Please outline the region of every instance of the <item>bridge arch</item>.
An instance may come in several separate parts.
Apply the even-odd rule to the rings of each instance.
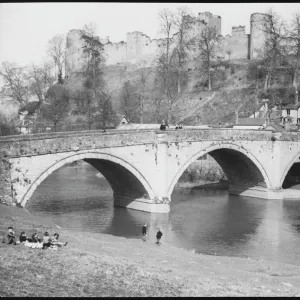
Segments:
[[[292,168],[295,163],[300,163],[300,150],[290,161],[285,168],[280,179],[280,186],[283,187],[284,183],[285,180],[289,172]],[[298,169],[297,171],[299,171]]]
[[[231,143],[227,143],[229,144],[215,145],[211,146],[201,149],[190,157],[186,161],[177,172],[168,188],[168,197],[171,198],[171,195],[176,184],[183,173],[188,167],[192,162],[196,161],[198,157],[200,157],[206,154],[210,154],[217,162],[221,167],[226,175],[230,183],[230,177],[232,177],[228,172],[229,167],[222,161],[222,157],[218,157],[221,151],[226,151],[230,153],[230,155],[236,155],[237,158],[244,159],[246,165],[250,167],[255,170],[257,175],[262,177],[259,180],[263,181],[262,186],[268,188],[270,187],[270,181],[267,173],[265,169],[261,163],[257,160],[255,156],[241,146]],[[240,164],[236,164],[237,167]]]
[[[121,158],[114,155],[101,152],[98,152],[94,150],[85,150],[69,156],[57,161],[49,167],[32,183],[30,187],[22,198],[20,204],[23,208],[38,186],[52,173],[66,164],[69,163],[80,160],[84,160],[89,163],[101,172],[108,181],[112,187],[115,195],[116,190],[113,188],[117,188],[119,178],[115,178],[108,172],[105,174],[105,166],[103,163],[110,164],[110,166],[115,166],[116,169],[121,172],[127,172],[126,175],[128,177],[135,178],[135,183],[140,184],[139,190],[143,189],[143,192],[147,194],[150,199],[154,199],[154,194],[153,190],[151,186],[144,176],[132,165]],[[137,197],[142,196],[141,192]],[[99,164],[100,161],[102,164]]]

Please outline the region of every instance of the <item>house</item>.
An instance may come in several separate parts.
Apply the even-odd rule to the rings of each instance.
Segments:
[[[282,110],[282,122],[285,123],[290,123],[298,125],[300,125],[300,103],[296,104],[289,104],[285,107]]]
[[[267,123],[267,119],[265,118],[239,118],[237,123],[233,125],[233,129],[263,129],[266,127]]]
[[[264,118],[268,112],[269,110],[268,103],[268,99],[263,99],[263,104],[259,109],[259,110],[254,112],[254,114],[253,114],[248,118]]]
[[[124,115],[118,115],[116,123],[116,129],[119,129],[119,127],[126,124],[130,124],[130,122],[128,118]]]
[[[274,132],[280,132],[284,131],[284,127],[281,125],[277,123],[273,122],[272,122],[268,125],[267,125],[265,129],[268,130],[270,130]]]
[[[19,109],[19,115],[20,123],[19,121],[20,133],[23,134],[27,134],[32,132],[32,128],[35,123],[37,113],[40,107],[41,103],[42,102],[36,101],[31,101],[27,103],[24,106]]]

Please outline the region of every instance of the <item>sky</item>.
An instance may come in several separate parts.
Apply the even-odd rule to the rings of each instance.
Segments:
[[[34,63],[42,63],[46,58],[46,46],[48,41],[57,34],[65,34],[72,29],[80,29],[86,24],[93,22],[97,24],[97,34],[101,37],[109,36],[111,42],[126,41],[126,32],[140,31],[146,34],[151,38],[159,38],[159,25],[158,14],[161,9],[166,8],[173,10],[181,6],[187,6],[195,14],[207,11],[222,17],[222,35],[231,34],[231,26],[246,25],[246,33],[250,33],[250,14],[257,12],[265,13],[271,7],[282,16],[282,18],[288,21],[296,11],[300,11],[300,3],[107,3],[103,2],[79,3],[49,3],[0,3],[0,65],[4,61],[16,62],[20,67]]]

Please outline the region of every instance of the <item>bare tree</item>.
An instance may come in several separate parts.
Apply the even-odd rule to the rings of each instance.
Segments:
[[[232,49],[227,49],[226,51],[226,55],[227,54],[229,58],[229,63],[230,61],[230,57],[232,53]]]
[[[221,45],[221,41],[222,37],[218,34],[216,27],[212,26],[205,26],[201,32],[197,42],[199,50],[199,57],[202,62],[203,63],[207,78],[208,82],[208,90],[211,91],[212,87],[212,73],[211,75],[212,62],[217,58],[217,54],[220,49]]]
[[[135,86],[130,83],[132,82],[129,81],[124,82],[120,95],[121,107],[121,108],[123,112],[130,121],[138,121],[138,110],[139,108],[136,95],[137,95]]]
[[[162,78],[164,82],[164,93],[166,97],[168,106],[167,115],[167,121],[170,122],[171,118],[171,112],[173,104],[174,98],[172,91],[171,65],[170,61],[171,47],[172,41],[173,43],[172,37],[175,29],[174,16],[173,12],[168,9],[164,9],[159,12],[159,18],[160,22],[161,32],[165,41],[163,48],[163,54],[160,58],[158,64],[158,71]]]
[[[86,68],[84,71],[85,80],[84,83],[84,87],[87,92],[87,116],[89,125],[89,129],[91,129],[91,124],[95,111],[94,112],[98,98],[97,95],[101,94],[105,84],[103,77],[104,56],[103,55],[104,49],[102,44],[100,41],[98,36],[96,36],[96,26],[93,22],[89,24],[84,26],[83,32],[81,38],[83,41],[83,50],[87,58],[87,63]]]
[[[47,101],[43,103],[41,107],[41,111],[42,115],[44,118],[52,123],[55,131],[57,130],[57,126],[59,122],[63,120],[63,119],[66,115],[68,111],[69,105],[69,93],[67,89],[63,86],[58,84],[56,84],[49,89],[47,93]]]
[[[146,66],[144,62],[141,67],[141,68],[138,69],[138,75],[139,77],[137,83],[137,97],[139,109],[139,121],[141,124],[144,123],[144,117],[143,119],[144,114],[144,110],[145,94],[147,86],[147,85],[151,71],[151,69],[146,68]]]
[[[270,86],[271,80],[272,75],[275,69],[281,65],[283,61],[284,47],[284,39],[286,28],[285,24],[277,13],[270,9],[267,14],[266,14],[260,27],[261,31],[263,32],[265,37],[264,44],[260,52],[260,56],[263,61],[262,65],[266,71],[266,75],[264,88],[265,90]]]
[[[107,125],[111,125],[115,123],[116,115],[113,109],[112,105],[111,96],[108,91],[102,91],[98,94],[97,92],[97,101],[98,99],[97,106],[97,110],[96,115],[95,117],[98,124],[104,131],[107,127]]]
[[[178,93],[182,92],[181,91],[181,73],[183,66],[184,62],[188,56],[188,52],[190,44],[191,37],[190,35],[191,29],[195,22],[188,8],[186,7],[179,7],[174,17],[174,28],[176,32],[176,45],[173,54],[173,59],[175,60],[175,64],[177,68],[178,74],[178,81],[177,85]]]
[[[29,86],[27,70],[25,67],[18,67],[15,63],[7,62],[3,62],[2,67],[0,71],[0,75],[1,75],[4,81],[4,85],[1,89],[0,94],[5,98],[7,98],[18,104],[22,104],[26,103],[29,99]]]
[[[53,73],[53,67],[52,65],[48,63],[43,63],[45,64],[41,67],[32,64],[31,69],[29,72],[29,76],[28,77],[30,81],[31,82],[30,87],[31,92],[37,96],[39,100],[40,104],[41,103],[45,101],[48,89],[53,85],[55,81],[55,77]]]
[[[300,62],[300,13],[298,12],[293,15],[293,16],[290,28],[288,31],[287,42],[288,40],[288,46],[287,55],[289,68],[292,76],[292,83],[295,89],[295,101],[297,104],[298,100],[298,77]]]
[[[48,42],[47,51],[49,55],[52,59],[58,71],[57,80],[58,78],[58,83],[61,84],[63,83],[63,75],[64,67],[67,55],[66,46],[66,37],[63,35],[56,35]]]

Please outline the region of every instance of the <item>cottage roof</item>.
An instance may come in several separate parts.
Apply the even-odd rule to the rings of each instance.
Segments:
[[[266,120],[265,118],[241,118],[238,120],[238,124],[233,125],[235,126],[260,126],[265,124]]]
[[[130,121],[125,115],[117,114],[117,116],[115,120],[116,123],[115,124],[116,128],[117,127],[122,125],[123,126],[125,125],[120,122],[124,121],[122,120],[125,119],[129,125],[130,123]]]
[[[284,127],[279,124],[275,123],[270,123],[269,126],[266,127],[267,130],[278,131],[276,132],[280,131],[278,132],[284,131]]]
[[[300,108],[300,103],[296,104],[289,104],[283,109],[287,109],[298,110],[299,106]]]
[[[159,130],[160,128],[160,124],[141,124],[132,123],[128,124],[122,124],[115,129],[124,130],[131,130],[144,129],[148,129]]]

